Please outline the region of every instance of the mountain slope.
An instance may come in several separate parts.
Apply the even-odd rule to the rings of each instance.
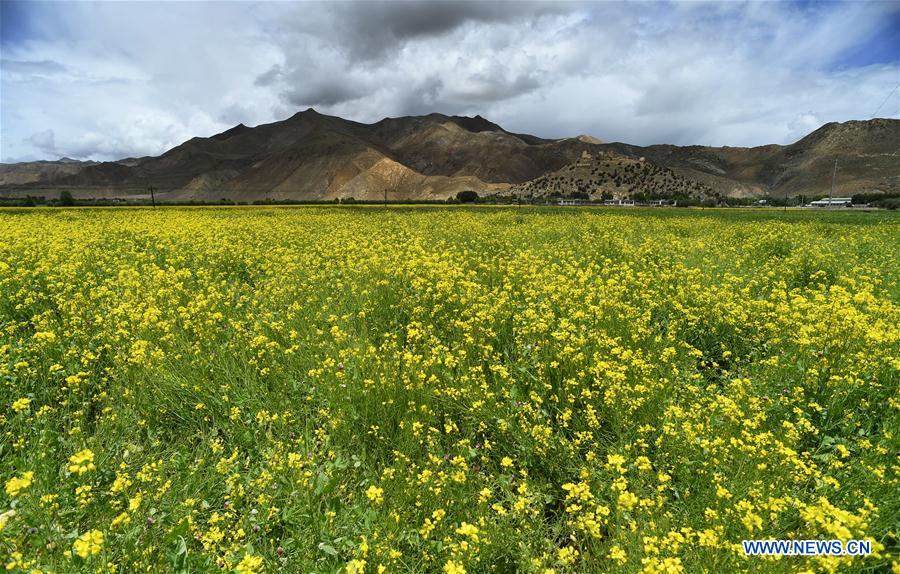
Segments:
[[[55,161],[42,161],[0,164],[0,186],[7,186],[39,183],[45,181],[50,181],[80,172],[84,167],[97,163],[92,161],[84,162],[65,158]]]
[[[389,199],[444,199],[468,188],[483,194],[497,193],[511,183],[524,181],[566,164],[578,153],[572,145],[512,134],[481,117],[469,118],[436,114],[412,118],[390,118],[368,125],[320,114],[310,109],[282,121],[250,128],[240,125],[208,138],[193,138],[159,156],[124,162],[106,162],[88,166],[76,173],[40,183],[73,190],[77,195],[108,197],[117,193],[142,198],[151,184],[160,199],[182,200],[227,197],[238,200],[273,199],[331,200],[337,198],[382,199],[386,192]]]
[[[864,191],[900,192],[900,120],[883,119],[828,124],[789,146],[771,145],[751,148],[657,145],[643,147],[620,143],[606,143],[589,136],[552,140],[510,132],[480,116],[464,117],[436,114],[414,117],[388,118],[369,125],[317,113],[311,108],[282,121],[250,127],[241,124],[208,138],[193,138],[159,156],[98,163],[67,160],[0,166],[0,195],[17,196],[70,189],[78,197],[144,197],[151,185],[161,200],[274,199],[329,200],[339,198],[378,199],[443,199],[467,188],[483,194],[522,192],[538,195],[589,188],[591,194],[625,196],[642,193],[663,197],[680,195],[763,196],[817,195],[829,191],[834,160],[838,158],[837,194],[846,195]],[[577,165],[584,152],[598,158],[588,171]]]
[[[886,119],[865,121],[831,122],[794,143],[786,146],[771,145],[752,148],[658,145],[635,149],[631,154],[642,153],[651,161],[670,168],[685,177],[705,183],[725,196],[760,196],[769,194],[781,197],[829,193],[835,158],[838,164],[835,194],[849,196],[856,193],[878,191],[900,193],[900,120]]]

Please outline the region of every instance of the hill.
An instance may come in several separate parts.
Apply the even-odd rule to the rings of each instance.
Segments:
[[[705,199],[717,194],[710,186],[681,176],[671,169],[657,166],[642,157],[636,158],[612,152],[600,152],[594,154],[585,151],[579,160],[564,167],[524,183],[512,186],[504,193],[526,198],[579,197],[592,200],[611,199]]]

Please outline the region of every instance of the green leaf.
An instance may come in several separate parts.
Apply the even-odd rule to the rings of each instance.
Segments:
[[[332,546],[322,541],[318,546],[319,550],[323,552],[332,556],[338,556],[338,551]]]

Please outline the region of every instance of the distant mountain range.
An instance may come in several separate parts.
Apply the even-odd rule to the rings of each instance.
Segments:
[[[438,114],[385,119],[373,124],[363,124],[307,110],[281,121],[250,128],[241,124],[214,136],[193,138],[157,157],[130,158],[111,162],[84,162],[68,159],[0,165],[0,197],[52,196],[69,189],[76,198],[144,198],[152,184],[158,200],[173,201],[233,199],[237,201],[354,199],[363,200],[443,199],[469,189],[484,195],[544,196],[582,194],[592,197],[724,197],[820,195],[829,191],[835,158],[838,162],[836,194],[900,193],[900,120],[880,119],[827,124],[795,143],[750,148],[658,145],[644,147],[620,143],[604,143],[588,135],[556,140],[509,132],[480,116],[463,117]]]

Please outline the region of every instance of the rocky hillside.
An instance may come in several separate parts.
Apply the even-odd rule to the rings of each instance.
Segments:
[[[702,199],[713,196],[717,193],[706,184],[681,176],[671,169],[655,165],[642,157],[636,158],[611,152],[601,152],[594,154],[585,151],[579,160],[560,169],[524,183],[515,185],[503,193],[524,198],[576,197],[593,200],[608,199],[677,199],[681,198]]]

